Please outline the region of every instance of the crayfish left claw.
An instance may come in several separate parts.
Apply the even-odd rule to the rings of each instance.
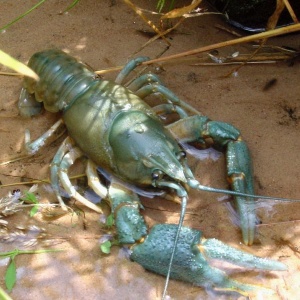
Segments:
[[[222,271],[210,266],[206,258],[215,258],[231,262],[239,265],[268,270],[286,270],[286,266],[279,262],[272,260],[264,259],[235,249],[215,239],[201,239],[202,232],[182,226],[170,273],[170,278],[181,280],[205,287],[213,287],[221,290],[234,291],[243,295],[247,295],[258,288],[258,286],[244,284],[231,279]],[[167,224],[160,224],[153,227],[151,231],[143,243],[133,246],[133,251],[130,258],[140,264],[145,268],[156,273],[167,276],[170,258],[173,250],[175,237],[177,230],[177,225]]]

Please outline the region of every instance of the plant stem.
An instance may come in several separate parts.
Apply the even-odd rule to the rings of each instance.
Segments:
[[[186,56],[195,55],[201,53],[228,46],[250,42],[257,40],[264,39],[298,31],[300,31],[300,23],[296,24],[285,27],[264,32],[256,34],[235,39],[206,46],[180,53],[172,55],[151,60],[143,62],[141,65],[147,65],[164,61],[181,58]]]

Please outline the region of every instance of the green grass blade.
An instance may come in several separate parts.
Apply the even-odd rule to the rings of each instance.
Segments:
[[[44,253],[61,252],[65,250],[62,249],[41,249],[37,250],[18,250],[18,254],[39,254]]]
[[[15,257],[16,255],[25,254],[37,254],[46,253],[57,252],[61,252],[65,250],[61,249],[47,249],[29,250],[22,250],[16,249],[11,251],[5,252],[0,252],[0,258]]]
[[[62,12],[64,13],[68,12],[70,10],[77,4],[79,4],[77,3],[81,0],[75,0]]]
[[[165,4],[165,0],[160,0],[157,2],[156,9],[159,11],[157,12],[161,12],[161,11],[163,8]]]
[[[9,23],[5,25],[1,28],[0,27],[0,31],[7,29],[9,27],[24,17],[38,7],[44,2],[47,0],[41,0],[41,1],[37,3],[37,4],[32,7],[27,11]]]
[[[0,258],[4,258],[2,259],[14,256],[18,254],[18,250],[14,250],[12,251],[4,252],[0,252]]]

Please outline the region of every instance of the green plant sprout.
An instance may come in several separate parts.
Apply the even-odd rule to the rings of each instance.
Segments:
[[[109,254],[112,246],[117,245],[119,245],[119,241],[116,239],[114,239],[112,235],[108,234],[106,240],[100,243],[100,248],[101,252],[105,254]],[[111,215],[108,215],[105,221],[105,226],[109,229],[113,227],[115,222],[114,223],[114,218],[113,214],[109,214]]]
[[[110,214],[106,219],[106,220],[105,224],[107,228],[111,228],[114,224],[114,218],[113,214]]]
[[[110,254],[110,250],[112,246],[112,245],[111,241],[107,240],[109,241],[106,241],[101,244],[100,243],[100,248],[102,252],[102,253],[109,254]]]
[[[113,246],[118,246],[120,245],[118,241],[119,240],[113,239],[112,240],[108,240],[100,244],[100,249],[102,253],[106,254],[110,254],[111,248]]]
[[[35,195],[33,194],[35,193],[29,192],[25,192],[25,197],[20,200],[27,202],[28,204],[28,202],[34,204],[31,210],[30,211],[30,217],[33,217],[38,211],[39,207],[39,203]]]
[[[16,266],[15,259],[17,255],[26,254],[38,254],[52,252],[60,252],[65,250],[59,249],[50,249],[30,250],[23,250],[15,249],[15,250],[7,252],[0,252],[0,258],[10,258],[9,263],[5,273],[5,284],[8,291],[11,292],[16,282]],[[2,299],[1,296],[0,299]]]

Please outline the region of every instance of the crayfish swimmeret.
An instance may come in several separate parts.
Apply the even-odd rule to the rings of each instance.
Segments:
[[[107,199],[114,214],[118,239],[121,244],[131,245],[131,259],[151,271],[171,278],[187,281],[200,286],[206,286],[246,293],[256,287],[229,279],[224,272],[210,266],[206,258],[214,258],[228,261],[242,266],[267,270],[286,270],[286,266],[279,262],[254,256],[228,246],[215,239],[204,239],[200,231],[182,226],[188,196],[187,187],[199,190],[230,194],[234,196],[235,206],[240,217],[243,240],[246,245],[251,245],[254,239],[256,218],[253,186],[253,179],[249,151],[238,130],[229,124],[210,120],[181,100],[161,83],[160,79],[154,74],[146,74],[134,79],[127,88],[121,85],[128,74],[140,64],[150,58],[139,57],[129,62],[121,71],[114,82],[100,79],[88,66],[59,50],[47,50],[33,55],[28,64],[41,78],[38,82],[26,77],[19,101],[21,115],[33,115],[39,113],[42,103],[49,112],[62,111],[62,119],[56,123],[44,134],[34,142],[30,142],[30,135],[27,130],[25,137],[25,145],[30,154],[34,154],[63,122],[66,126],[69,135],[61,145],[51,164],[51,180],[53,189],[62,207],[66,207],[59,192],[60,182],[69,195],[97,212],[102,213],[101,209],[78,193],[68,177],[68,170],[75,160],[84,155],[88,158],[86,173],[90,187],[101,197]],[[201,185],[194,177],[187,163],[186,155],[179,143],[183,143],[196,141],[204,144],[209,137],[218,149],[224,149],[227,161],[227,174],[231,183],[232,191],[216,189]],[[179,224],[158,224],[149,230],[139,212],[141,205],[136,189],[130,187],[137,187],[141,190],[151,187],[162,193],[171,192],[181,199],[182,206]],[[151,108],[143,99],[147,96],[155,93],[162,95],[168,102]],[[118,179],[105,186],[98,177],[97,168],[101,168],[105,172]],[[178,114],[179,120],[165,126],[158,116],[174,112]]]

